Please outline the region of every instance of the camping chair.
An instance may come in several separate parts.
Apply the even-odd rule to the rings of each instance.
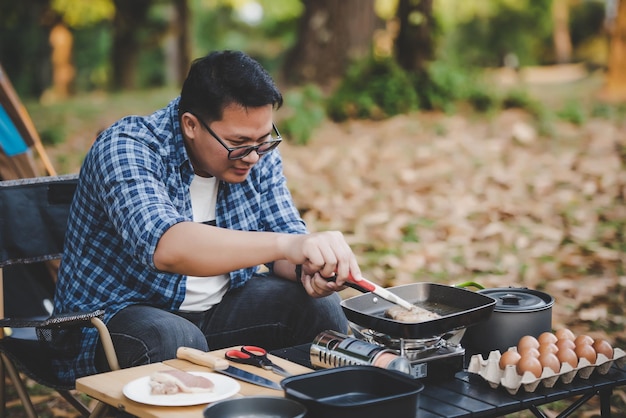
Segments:
[[[108,331],[101,318],[105,311],[82,312],[50,317],[52,295],[55,282],[51,279],[47,281],[52,290],[42,292],[44,299],[30,302],[20,301],[20,305],[33,303],[33,312],[44,316],[32,318],[4,317],[4,294],[23,283],[22,277],[17,277],[13,268],[32,263],[39,263],[61,258],[70,205],[77,185],[77,174],[4,181],[0,181],[0,319],[0,346],[0,370],[5,370],[16,390],[28,416],[35,418],[36,413],[23,381],[20,376],[20,372],[42,385],[56,390],[84,416],[100,416],[108,411],[105,404],[100,403],[92,411],[69,392],[76,388],[59,383],[50,363],[54,353],[49,344],[52,330],[67,327],[93,326],[97,328],[111,369],[119,369],[117,358]],[[5,416],[5,400],[4,375],[0,376],[1,416]]]

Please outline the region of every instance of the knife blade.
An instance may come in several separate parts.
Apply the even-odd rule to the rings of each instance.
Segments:
[[[177,350],[177,358],[210,368],[217,372],[246,382],[276,390],[283,390],[279,384],[273,381],[258,375],[252,373],[229,365],[228,361],[215,356],[207,352],[188,347],[179,347]]]

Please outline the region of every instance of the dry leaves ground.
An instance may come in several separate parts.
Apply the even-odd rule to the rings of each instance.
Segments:
[[[557,139],[538,136],[531,119],[524,112],[514,110],[501,113],[489,120],[472,120],[466,117],[425,114],[400,116],[384,122],[350,122],[342,125],[326,124],[309,147],[284,147],[285,168],[294,197],[311,229],[335,229],[344,231],[361,257],[365,276],[386,286],[402,284],[420,280],[454,283],[473,279],[487,287],[520,286],[545,290],[557,297],[554,322],[559,327],[572,319],[572,310],[583,308],[581,320],[609,320],[621,324],[621,315],[613,317],[607,308],[586,309],[583,305],[602,295],[614,294],[624,286],[623,268],[626,256],[623,251],[626,211],[623,202],[626,189],[626,169],[618,151],[626,142],[625,128],[603,120],[592,120],[578,128],[562,122],[557,125]]]
[[[452,284],[473,280],[487,287],[521,286],[543,290],[556,298],[553,314],[554,328],[566,326],[579,333],[606,337],[619,347],[626,348],[623,307],[626,303],[625,247],[626,223],[626,164],[623,151],[626,144],[626,122],[589,118],[581,127],[554,120],[551,138],[540,134],[534,120],[526,112],[510,110],[488,117],[419,113],[399,116],[383,121],[355,121],[342,124],[324,123],[307,146],[281,145],[290,189],[311,230],[335,229],[343,231],[361,259],[364,275],[386,287],[420,280]],[[616,416],[624,416],[626,394],[619,390],[612,399]],[[574,417],[598,416],[599,406],[594,400]],[[67,148],[85,150],[91,138],[87,141],[67,143]],[[568,405],[561,403],[544,410],[549,416]],[[72,416],[62,408],[46,416]],[[44,402],[38,408],[50,411],[52,403]],[[17,407],[10,416],[21,417]],[[344,298],[353,294],[351,289],[344,291]]]

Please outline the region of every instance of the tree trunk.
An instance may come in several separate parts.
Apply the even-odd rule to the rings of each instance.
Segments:
[[[51,50],[48,40],[50,25],[46,21],[46,17],[53,14],[50,9],[50,0],[10,1],[0,0],[0,60],[7,73],[16,89],[22,97],[39,97],[51,84],[51,69],[50,56]]]
[[[190,26],[189,21],[189,10],[187,0],[174,0],[169,15],[169,32],[165,41],[166,73],[167,84],[172,85],[181,86],[185,79],[190,65],[190,44],[188,28]]]
[[[414,73],[421,74],[425,72],[427,63],[434,58],[434,41],[433,32],[435,25],[433,14],[433,0],[400,0],[398,4],[397,15],[400,25],[398,36],[395,43],[396,59],[400,66],[406,70]]]
[[[382,23],[375,13],[374,6],[374,0],[303,0],[305,11],[299,24],[297,41],[294,47],[288,54],[283,71],[286,81],[298,84],[312,82],[324,87],[329,87],[342,77],[351,61],[365,57],[370,53],[374,31]]]
[[[49,41],[52,48],[51,60],[52,64],[53,84],[50,93],[52,99],[65,99],[69,97],[72,92],[72,86],[75,75],[75,69],[72,62],[73,40],[73,36],[71,32],[63,22],[60,21],[50,30]]]
[[[609,23],[609,28],[610,40],[608,62],[608,71],[605,84],[600,94],[603,99],[616,102],[622,102],[626,101],[626,0],[614,0],[618,2],[615,16]]]
[[[152,0],[114,0],[116,11],[113,22],[114,31],[112,46],[112,87],[114,90],[125,89],[133,89],[136,84],[136,70],[139,54],[141,50],[140,40],[138,38],[139,29],[146,23],[148,11],[152,3]]]
[[[572,50],[572,45],[569,30],[569,9],[568,0],[553,0],[552,10],[553,26],[553,41],[555,50],[556,62],[560,64],[571,62]]]

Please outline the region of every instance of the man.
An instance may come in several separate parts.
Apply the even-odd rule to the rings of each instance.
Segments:
[[[206,350],[241,344],[257,344],[269,350],[312,341],[318,333],[329,328],[347,333],[347,323],[336,293],[350,275],[358,280],[362,277],[355,256],[339,231],[308,234],[286,185],[278,148],[282,138],[273,122],[273,111],[282,105],[282,96],[269,75],[257,62],[241,52],[225,51],[212,53],[194,62],[179,96],[166,107],[147,117],[130,116],[119,121],[100,134],[83,163],[70,217],[55,298],[55,313],[102,309],[122,368],[171,359],[180,345]],[[55,337],[55,344],[64,357],[56,364],[59,376],[66,381],[109,369],[94,329],[79,333],[59,332]],[[255,265],[266,264],[270,273],[258,274]]]

